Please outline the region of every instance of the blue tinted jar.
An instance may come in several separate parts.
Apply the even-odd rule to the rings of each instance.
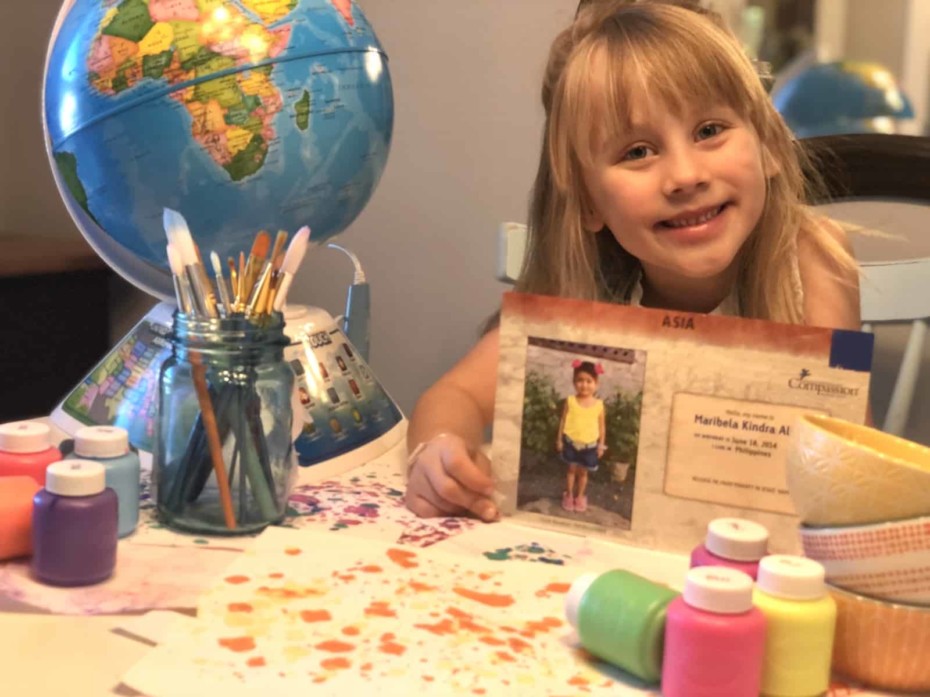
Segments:
[[[88,426],[78,430],[74,437],[74,452],[67,457],[99,462],[105,469],[106,486],[113,489],[118,499],[118,537],[124,537],[132,533],[138,524],[140,491],[140,462],[138,454],[130,448],[128,433],[125,429],[115,426]]]
[[[294,375],[282,356],[287,341],[282,314],[274,313],[254,322],[247,318],[195,319],[177,312],[170,337],[173,353],[161,364],[153,466],[153,489],[160,519],[169,527],[201,534],[248,534],[283,520],[294,469],[291,399]]]

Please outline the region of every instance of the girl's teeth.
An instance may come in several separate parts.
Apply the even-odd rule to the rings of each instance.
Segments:
[[[704,223],[715,217],[719,211],[719,207],[718,209],[714,209],[698,217],[686,219],[672,220],[665,223],[669,226],[674,228],[694,226]]]

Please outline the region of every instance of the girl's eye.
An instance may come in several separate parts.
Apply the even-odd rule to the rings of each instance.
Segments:
[[[627,161],[643,159],[649,155],[650,149],[648,146],[642,145],[636,146],[626,151],[621,158],[622,161]]]
[[[700,126],[697,133],[698,139],[702,140],[710,138],[721,133],[724,129],[723,125],[716,123],[709,123]]]

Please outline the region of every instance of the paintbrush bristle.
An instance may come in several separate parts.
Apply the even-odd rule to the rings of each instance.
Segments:
[[[250,257],[256,257],[260,259],[265,259],[268,255],[271,245],[271,238],[269,233],[265,231],[260,231],[256,236],[254,243],[250,252]]]
[[[288,273],[292,275],[295,274],[301,263],[307,248],[310,234],[310,228],[304,225],[295,235],[287,249],[282,265],[282,272]]]

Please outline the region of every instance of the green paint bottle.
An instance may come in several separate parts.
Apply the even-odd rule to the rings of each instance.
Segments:
[[[566,597],[565,606],[568,621],[576,629],[583,647],[592,654],[615,665],[648,683],[658,683],[661,676],[665,622],[668,604],[680,595],[676,591],[624,570],[613,570],[600,574],[584,574],[574,581]]]

